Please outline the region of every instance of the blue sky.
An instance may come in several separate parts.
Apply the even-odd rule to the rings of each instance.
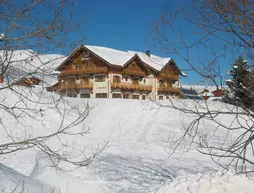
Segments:
[[[86,22],[89,24],[85,24],[83,32],[87,37],[86,43],[96,45],[102,45],[114,48],[121,49],[135,49],[140,51],[150,49],[145,40],[149,37],[152,25],[152,21],[158,18],[158,16],[165,8],[169,6],[168,3],[170,1],[162,0],[151,1],[139,0],[124,0],[126,1],[118,0],[86,0],[84,1],[79,1],[77,8],[77,14],[84,15],[85,12],[89,13]],[[173,0],[170,4],[175,4]]]

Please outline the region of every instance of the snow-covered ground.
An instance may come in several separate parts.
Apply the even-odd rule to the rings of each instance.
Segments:
[[[95,99],[91,100],[66,98],[64,104],[69,108],[66,117],[67,122],[73,120],[77,115],[77,109],[72,107],[84,108],[87,102],[92,109],[90,115],[79,125],[72,129],[77,130],[81,128],[89,129],[89,133],[82,136],[63,136],[62,140],[75,145],[75,152],[85,147],[88,155],[94,152],[107,144],[102,153],[98,155],[92,163],[85,167],[77,169],[71,165],[62,163],[56,167],[50,167],[55,163],[44,154],[35,149],[28,150],[9,155],[0,156],[0,187],[12,190],[16,187],[35,193],[52,191],[74,193],[74,192],[95,193],[109,192],[122,193],[149,193],[212,192],[226,192],[241,193],[254,192],[254,185],[252,180],[243,176],[235,176],[230,172],[224,173],[207,157],[203,156],[196,151],[195,146],[191,146],[188,152],[184,152],[188,147],[188,140],[181,144],[173,155],[169,156],[172,149],[172,141],[176,140],[183,132],[183,125],[193,119],[185,116],[175,109],[159,107],[150,101],[146,101],[115,99]],[[40,105],[29,105],[30,108],[43,108],[41,114],[34,117],[26,117],[21,121],[23,125],[18,124],[11,116],[1,110],[0,117],[7,129],[11,130],[12,134],[18,137],[32,133],[34,136],[52,132],[60,123],[60,115],[53,110],[54,104],[46,104],[59,97],[51,93],[42,92],[44,103]],[[11,92],[2,92],[0,97],[10,104],[14,103],[19,99]],[[214,122],[206,122],[206,127],[200,131],[200,136],[212,131],[215,127]],[[38,100],[37,95],[23,88],[23,92],[27,95],[30,100]],[[213,108],[225,109],[225,104],[218,102],[212,102],[208,104]],[[0,128],[0,142],[7,142],[6,130]],[[57,139],[52,139],[47,143],[52,147],[58,147],[59,143]],[[185,100],[184,104],[193,105],[191,100]],[[226,121],[232,118],[224,116],[220,118]],[[39,92],[40,88],[34,88],[34,92]],[[176,99],[175,103],[182,103],[183,101]],[[223,133],[215,138],[223,138]]]

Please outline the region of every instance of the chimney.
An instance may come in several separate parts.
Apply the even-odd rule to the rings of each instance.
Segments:
[[[145,54],[150,57],[151,53],[150,50],[147,50],[146,52],[145,50]]]

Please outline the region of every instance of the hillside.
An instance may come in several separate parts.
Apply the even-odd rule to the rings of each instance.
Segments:
[[[49,167],[50,159],[36,149],[32,149],[9,155],[0,158],[0,177],[7,173],[10,178],[18,179],[19,184],[24,178],[27,182],[28,189],[38,183],[45,191],[50,187],[55,187],[54,191],[81,192],[114,192],[133,193],[156,192],[160,193],[177,192],[224,192],[254,192],[254,183],[246,177],[235,176],[230,173],[224,174],[210,159],[197,152],[194,144],[189,148],[189,141],[184,141],[172,156],[168,156],[173,148],[172,142],[179,138],[183,132],[183,126],[194,118],[185,116],[180,112],[174,109],[159,107],[151,101],[128,100],[118,99],[98,99],[90,100],[66,98],[58,107],[63,112],[64,103],[68,110],[65,124],[77,117],[77,109],[84,109],[87,102],[92,109],[88,117],[80,124],[74,127],[73,130],[84,129],[89,129],[89,133],[82,136],[63,136],[63,141],[75,144],[74,154],[85,147],[88,155],[107,144],[102,153],[96,157],[94,161],[86,167],[77,169],[67,164],[59,164],[64,171]],[[42,114],[31,117],[23,117],[22,125],[18,123],[1,109],[1,119],[8,130],[18,137],[29,133],[35,136],[53,132],[61,122],[60,116],[50,107],[54,107],[53,100],[57,100],[60,96],[42,91],[43,104],[33,105],[29,104],[31,108],[43,108]],[[41,92],[41,88],[37,87],[30,92],[24,88],[16,87],[30,99],[24,102],[30,104],[29,100],[40,100],[36,94]],[[1,91],[1,101],[12,103],[17,102],[19,97],[10,92]],[[205,122],[206,128],[199,131],[200,136],[211,133],[216,127],[213,122]],[[176,100],[176,104],[193,106],[194,102],[190,100]],[[226,105],[219,102],[211,102],[209,107],[224,109]],[[56,148],[60,145],[56,137],[47,142],[51,146]],[[9,141],[5,131],[1,128],[0,139],[3,142]],[[225,133],[221,132],[216,138],[223,139]],[[226,121],[233,118],[229,116],[220,118]],[[163,104],[169,104],[165,100]],[[7,183],[3,180],[2,185]],[[12,181],[5,178],[8,182]]]

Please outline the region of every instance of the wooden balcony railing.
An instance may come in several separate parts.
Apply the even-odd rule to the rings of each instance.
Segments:
[[[93,89],[93,85],[92,83],[88,83],[84,82],[85,83],[61,83],[60,86],[60,90],[69,89]]]
[[[161,73],[159,77],[164,79],[177,81],[178,79],[178,75],[174,74],[165,73]]]
[[[135,91],[146,91],[151,92],[152,90],[152,86],[148,85],[133,84],[129,83],[113,82],[111,84],[111,88],[119,89],[123,89]]]
[[[71,70],[63,70],[60,75],[60,77],[64,76],[75,75],[90,74],[104,74],[108,73],[108,68],[106,67],[99,67],[93,68],[89,67],[87,68],[79,68]]]
[[[168,87],[158,87],[157,91],[159,92],[157,93],[180,93],[181,89],[180,88]]]
[[[122,75],[128,76],[141,77],[145,77],[146,76],[145,72],[136,70],[129,69],[126,69],[122,70]]]

